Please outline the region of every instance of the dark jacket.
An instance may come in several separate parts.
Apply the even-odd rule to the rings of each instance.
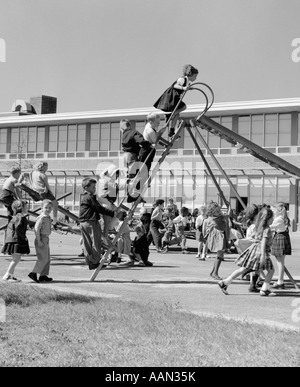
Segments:
[[[113,217],[114,215],[114,211],[109,210],[104,207],[100,205],[96,198],[96,195],[92,195],[91,193],[87,192],[85,192],[81,197],[80,207],[79,214],[79,222],[83,223],[82,222],[94,220],[99,220],[100,218],[100,214],[108,215],[109,216]]]
[[[27,240],[26,234],[28,222],[25,216],[13,216],[7,227],[5,242],[6,243],[16,243],[20,245],[24,245],[24,244],[28,243]]]
[[[146,149],[150,147],[152,145],[147,141],[146,141],[141,133],[136,130],[131,128],[128,128],[123,132],[122,137],[122,149],[125,153],[126,152],[134,153],[138,155],[141,148],[141,147]]]

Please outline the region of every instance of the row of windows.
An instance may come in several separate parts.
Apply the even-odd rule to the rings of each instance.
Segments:
[[[121,136],[119,126],[119,122],[108,122],[104,123],[79,124],[19,127],[10,129],[6,128],[0,128],[0,153],[68,152],[120,150],[121,146]],[[237,130],[238,134],[263,147],[272,147],[281,146],[300,145],[300,114],[298,114],[297,133],[292,138],[292,114],[289,113],[285,114],[267,114],[240,116],[237,119],[236,128],[233,127],[233,117],[229,116],[215,117],[214,120],[231,130]],[[210,148],[224,148],[229,147],[229,143],[202,129],[201,133]],[[183,138],[175,144],[175,148],[193,149],[195,147],[191,138],[185,130]],[[145,124],[144,120],[135,122],[136,129],[143,132]],[[297,137],[297,141],[293,140]]]

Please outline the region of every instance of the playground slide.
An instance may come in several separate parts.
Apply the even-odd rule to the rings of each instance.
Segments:
[[[292,175],[297,178],[300,178],[300,169],[294,165],[279,157],[256,144],[218,123],[207,117],[204,115],[198,117],[197,120],[193,120],[195,126],[199,126],[204,129],[213,134],[218,136],[239,148],[264,162],[277,169],[285,173]]]

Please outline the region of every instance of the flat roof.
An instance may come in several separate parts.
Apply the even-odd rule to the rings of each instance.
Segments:
[[[20,115],[12,115],[12,112],[0,113],[0,127],[26,125],[47,125],[51,124],[54,125],[68,123],[98,122],[104,120],[110,121],[114,120],[118,121],[123,118],[131,120],[144,120],[149,112],[155,109],[152,107],[141,108],[121,109],[91,111],[73,112],[46,114]],[[287,98],[283,99],[275,99],[231,102],[224,102],[214,103],[210,109],[205,115],[209,117],[223,115],[243,115],[269,113],[285,113],[293,111],[300,112],[300,98]],[[187,110],[180,114],[184,118],[191,118],[199,115],[204,108],[204,104],[192,104],[187,106]]]

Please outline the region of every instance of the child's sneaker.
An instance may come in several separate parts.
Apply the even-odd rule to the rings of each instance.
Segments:
[[[134,266],[134,261],[129,261],[125,263],[127,267],[128,266],[130,267]]]
[[[7,275],[3,277],[3,281],[9,282],[13,282],[16,283],[21,282],[21,280],[14,277],[10,275]]]
[[[184,254],[189,254],[190,253],[187,249],[183,249],[182,252]]]
[[[175,128],[170,128],[170,130],[168,134],[169,137],[173,137],[175,134]]]
[[[218,283],[218,285],[222,291],[225,295],[228,295],[228,291],[227,290],[228,286],[224,284],[223,280],[220,280]]]
[[[28,274],[29,279],[30,278],[35,282],[39,283],[39,281],[37,277],[37,274],[32,272]]]
[[[276,296],[276,293],[272,292],[269,290],[260,290],[260,296],[267,297],[265,296],[272,297]]]
[[[39,282],[50,282],[54,279],[47,277],[49,276],[43,275],[45,276],[40,276],[39,278]]]
[[[166,253],[168,250],[166,247],[165,248],[161,248],[157,250],[157,253]]]
[[[197,259],[201,258],[200,254],[198,254],[194,257],[197,258],[199,258]]]
[[[141,260],[138,264],[138,266],[143,267],[145,267],[145,263],[142,261]]]
[[[153,266],[153,263],[149,261],[147,261],[143,263],[146,265],[144,266],[151,267]]]

